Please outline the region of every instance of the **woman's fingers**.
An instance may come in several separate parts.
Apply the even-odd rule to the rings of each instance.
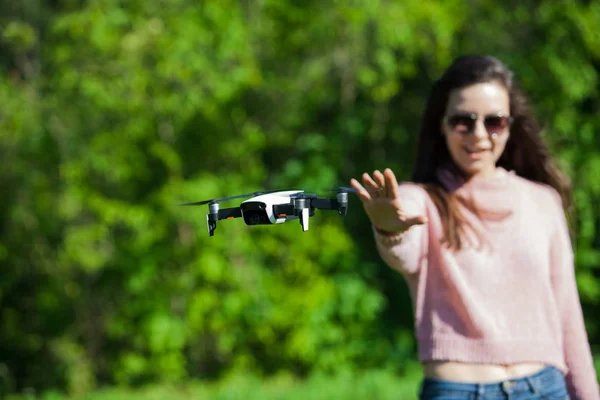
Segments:
[[[399,188],[397,180],[392,170],[387,167],[384,171],[385,184],[387,188],[387,193],[389,198],[395,199],[399,199]]]
[[[355,179],[353,177],[350,182],[351,186],[357,190],[357,194],[360,199],[364,202],[366,201],[370,201],[372,199],[369,192]]]
[[[402,211],[399,203],[400,191],[396,176],[390,168],[386,168],[383,173],[378,170],[374,170],[372,176],[365,172],[362,176],[363,185],[355,179],[351,179],[350,183],[352,187],[356,189],[359,197],[362,201],[372,222],[378,226],[384,227],[383,230],[400,231],[406,230],[413,226],[427,223],[427,218],[424,216],[408,216]],[[370,193],[369,189],[380,189]],[[372,201],[378,199],[386,201]]]
[[[379,185],[373,180],[369,174],[365,173],[362,176],[363,181],[367,187],[373,188],[374,189],[379,189]],[[380,195],[380,191],[373,191],[371,197],[377,197]]]
[[[378,170],[373,171],[373,176],[378,185],[382,190],[381,194],[379,195],[382,197],[388,197],[387,188],[386,189],[385,179],[384,175]]]

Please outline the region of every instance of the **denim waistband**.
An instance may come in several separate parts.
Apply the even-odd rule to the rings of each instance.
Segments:
[[[482,395],[483,394],[510,394],[522,392],[535,392],[551,384],[564,379],[563,374],[557,369],[553,367],[547,367],[538,372],[527,376],[490,383],[466,383],[443,380],[438,378],[424,377],[422,384],[422,391],[427,392],[427,388],[434,389],[441,389],[457,391]]]

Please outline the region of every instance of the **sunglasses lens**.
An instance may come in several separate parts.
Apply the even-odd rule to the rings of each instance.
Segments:
[[[456,132],[461,133],[469,133],[473,130],[474,126],[476,120],[471,117],[472,116],[466,115],[455,115],[448,118],[448,124],[451,129]]]
[[[469,134],[473,132],[478,117],[474,114],[456,114],[447,118],[447,123],[451,130],[460,134]],[[504,132],[511,123],[511,117],[505,116],[488,115],[484,119],[484,126],[489,134],[500,134]]]
[[[484,119],[484,124],[487,130],[491,134],[497,134],[501,133],[505,130],[509,123],[508,117],[502,116],[489,116]]]

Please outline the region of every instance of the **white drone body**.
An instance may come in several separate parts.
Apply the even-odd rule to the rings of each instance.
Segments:
[[[199,205],[208,204],[209,212],[206,217],[207,221],[209,236],[213,236],[218,221],[226,219],[243,218],[246,225],[261,225],[280,224],[290,220],[299,219],[303,231],[307,231],[309,227],[309,217],[313,216],[316,209],[327,210],[336,210],[342,216],[346,216],[348,205],[348,192],[354,189],[345,187],[335,189],[337,192],[335,198],[321,198],[315,194],[308,194],[301,190],[287,190],[264,192],[257,192],[250,194],[183,204],[186,205]],[[237,207],[220,209],[220,202],[242,197],[252,197],[242,203]]]
[[[292,214],[290,215],[284,213],[277,215],[275,212],[275,205],[285,205],[290,203],[290,196],[304,192],[301,190],[283,191],[259,195],[244,201],[240,204],[241,212],[246,224],[250,225],[265,224],[279,224],[291,220],[301,217]],[[308,217],[306,217],[306,228],[304,231],[308,230]]]

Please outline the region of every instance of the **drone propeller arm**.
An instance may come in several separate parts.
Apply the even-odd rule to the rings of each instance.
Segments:
[[[341,203],[338,199],[328,198],[316,198],[311,200],[311,207],[316,209],[331,210],[338,210],[339,214],[345,216],[346,214],[348,205],[347,201]]]
[[[232,208],[218,209],[218,211],[207,214],[210,221],[215,222],[220,220],[227,219],[242,217],[241,207],[234,207]]]
[[[314,198],[316,199],[311,199],[311,207],[315,208],[316,209],[331,210],[338,209],[339,205],[339,203],[336,199],[322,198]]]
[[[242,216],[241,207],[234,207],[230,208],[220,209],[218,213],[218,220],[243,217]]]
[[[208,228],[209,236],[213,236],[217,226],[217,221],[225,219],[237,218],[242,216],[241,207],[231,207],[233,208],[217,209],[213,209],[211,213],[207,214],[207,224]]]

